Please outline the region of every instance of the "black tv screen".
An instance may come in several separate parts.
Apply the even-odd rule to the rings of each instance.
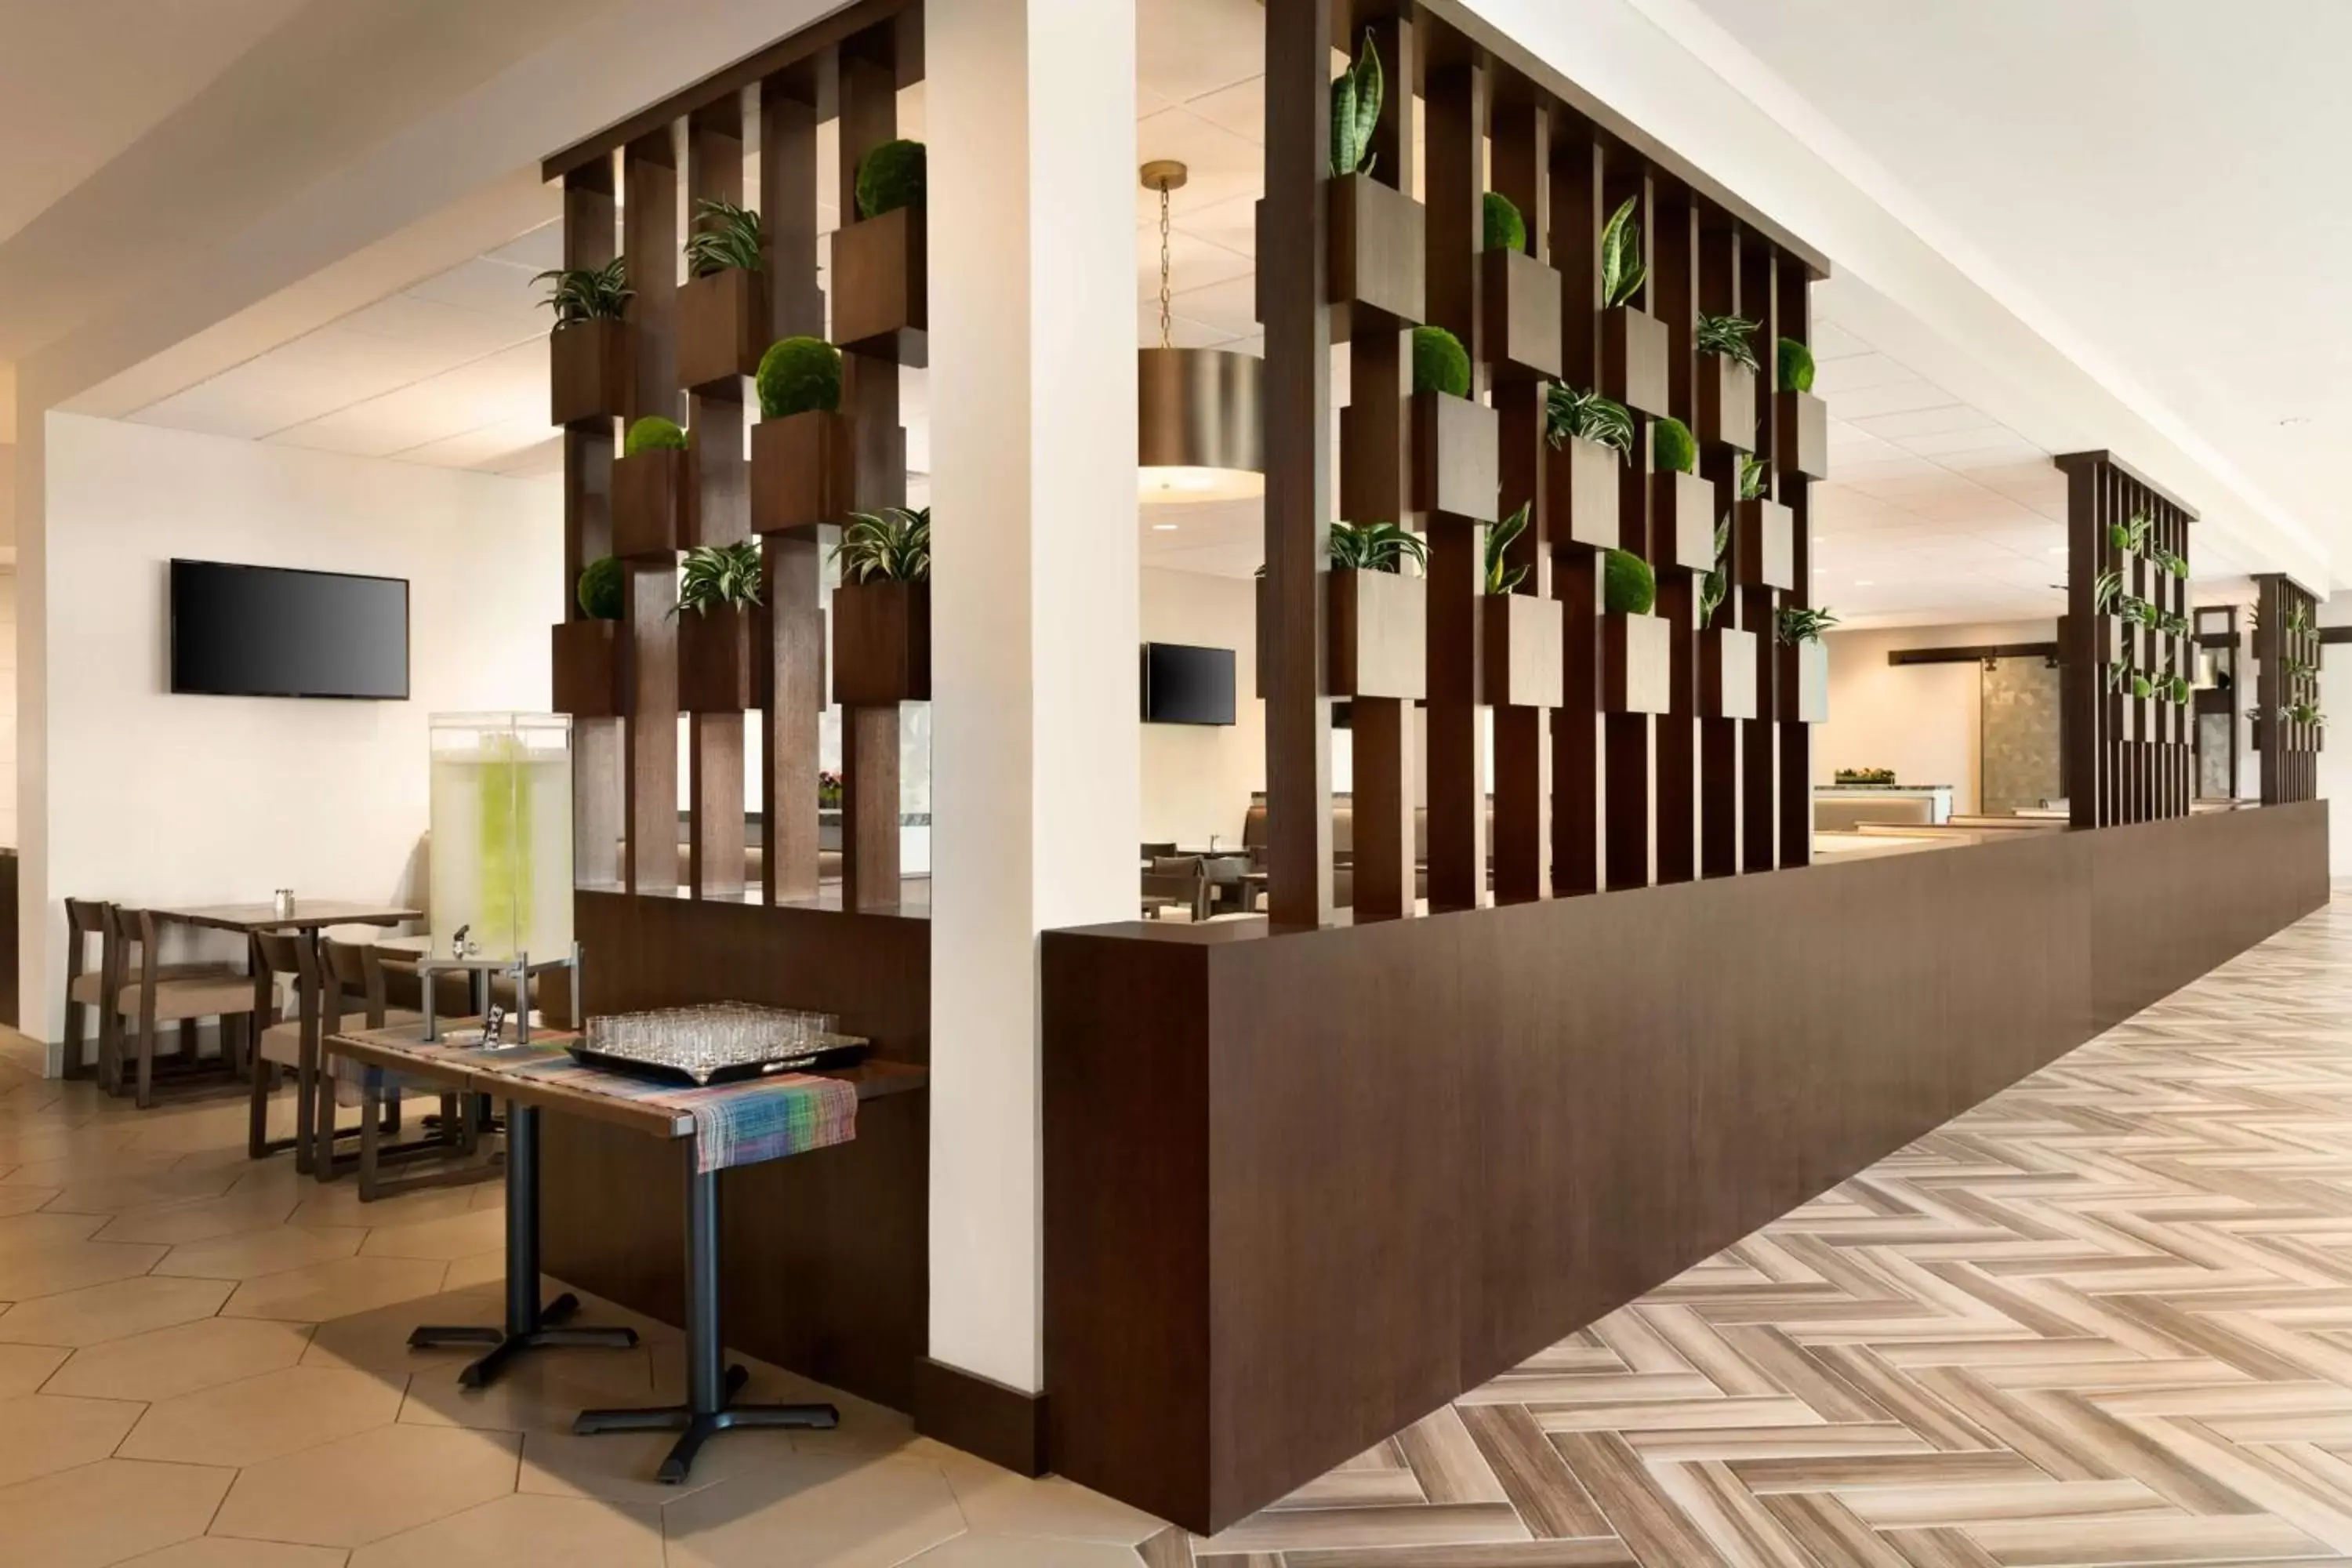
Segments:
[[[408,585],[406,580],[174,559],[170,565],[171,690],[176,694],[404,700],[409,696]]]
[[[1144,721],[1155,723],[1231,726],[1235,722],[1234,653],[1233,649],[1163,644],[1146,644],[1143,649],[1142,689]]]

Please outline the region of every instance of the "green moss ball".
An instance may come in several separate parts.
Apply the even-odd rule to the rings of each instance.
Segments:
[[[1813,387],[1816,371],[1814,358],[1806,345],[1791,338],[1784,337],[1779,340],[1777,359],[1780,391],[1810,393]]]
[[[837,412],[842,393],[842,362],[839,349],[821,339],[803,336],[776,342],[762,356],[755,379],[763,418],[776,419],[809,412]]]
[[[1666,416],[1654,423],[1653,434],[1654,455],[1659,470],[1684,473],[1694,473],[1697,457],[1697,447],[1694,434],[1686,425],[1677,419]]]
[[[643,452],[660,449],[686,450],[689,444],[686,431],[674,421],[661,416],[649,416],[638,419],[629,426],[625,438],[624,456],[635,456]]]
[[[1484,198],[1484,216],[1485,249],[1523,251],[1527,248],[1527,232],[1523,217],[1519,210],[1508,198],[1498,193],[1487,192]]]
[[[577,599],[582,611],[592,619],[615,621],[621,619],[623,611],[624,576],[622,563],[614,557],[605,556],[592,563],[582,572],[577,586]]]
[[[1471,366],[1468,353],[1459,339],[1443,328],[1423,325],[1413,330],[1412,338],[1414,391],[1441,393],[1466,399],[1471,390]]]
[[[926,195],[926,148],[920,142],[899,140],[883,143],[866,154],[858,166],[855,191],[860,216],[870,219],[904,207],[923,205]]]
[[[1609,613],[1619,615],[1646,615],[1652,612],[1656,593],[1654,572],[1646,561],[1628,552],[1612,549],[1607,552],[1604,572],[1605,605]]]

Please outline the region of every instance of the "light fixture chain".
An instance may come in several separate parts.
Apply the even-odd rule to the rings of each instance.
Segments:
[[[1163,349],[1172,348],[1171,232],[1171,197],[1169,185],[1163,182],[1160,186],[1160,319]]]

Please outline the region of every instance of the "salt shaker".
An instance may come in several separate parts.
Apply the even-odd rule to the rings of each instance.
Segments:
[[[295,895],[291,889],[279,889],[275,890],[273,901],[275,915],[279,918],[289,918],[295,914]]]

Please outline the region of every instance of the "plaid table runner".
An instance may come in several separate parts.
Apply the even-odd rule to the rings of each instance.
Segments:
[[[850,1141],[856,1133],[856,1092],[854,1085],[839,1079],[795,1074],[778,1074],[756,1079],[699,1088],[655,1081],[582,1065],[562,1053],[501,1068],[516,1077],[553,1083],[571,1090],[652,1104],[692,1115],[698,1170],[706,1173],[796,1154]]]

